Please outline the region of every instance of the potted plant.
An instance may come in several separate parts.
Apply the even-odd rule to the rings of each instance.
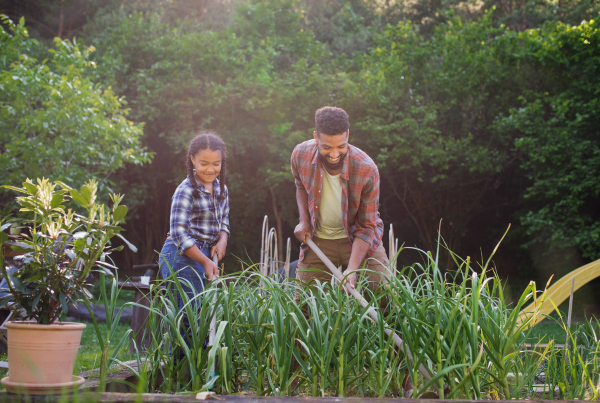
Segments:
[[[23,253],[21,267],[13,271],[7,270],[3,256],[0,256],[1,271],[8,284],[8,293],[0,299],[0,307],[19,311],[27,321],[7,322],[9,375],[1,381],[9,392],[22,392],[30,394],[46,394],[77,386],[84,380],[72,374],[81,337],[85,324],[60,322],[61,315],[67,313],[69,306],[79,303],[89,304],[91,296],[88,279],[92,270],[98,270],[112,274],[109,269],[115,267],[107,262],[110,253],[123,247],[113,248],[108,241],[115,236],[120,237],[134,250],[133,246],[122,237],[119,224],[127,214],[127,207],[120,204],[124,196],[111,193],[112,209],[97,200],[98,183],[91,179],[78,191],[60,182],[53,183],[46,179],[38,179],[35,185],[29,178],[21,188],[4,186],[22,194],[16,199],[22,211],[31,216],[21,222],[26,231],[16,251]],[[71,198],[87,213],[82,215],[64,207]],[[0,231],[0,247],[9,238],[6,233]]]

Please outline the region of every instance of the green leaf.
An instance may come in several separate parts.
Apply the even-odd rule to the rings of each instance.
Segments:
[[[65,294],[64,293],[59,291],[59,298],[61,303],[62,309],[64,314],[67,314],[68,310],[68,307]]]
[[[62,203],[64,199],[63,195],[59,194],[55,194],[52,199],[50,205],[51,209],[53,209],[57,207]]]
[[[127,240],[120,234],[116,234],[116,236],[117,236],[123,240],[129,248],[131,250],[134,252],[136,252],[138,251],[136,247]]]
[[[16,191],[20,193],[26,194],[28,192],[25,189],[21,188],[13,187],[15,186],[4,185],[3,187],[8,189]]]
[[[12,302],[13,298],[13,295],[9,295],[11,294],[8,295],[4,297],[0,298],[0,308],[4,308],[8,303]]]
[[[7,233],[3,232],[0,232],[0,245],[3,245],[8,239],[9,238]]]
[[[28,193],[32,195],[36,195],[37,193],[37,188],[34,184],[27,182],[23,182],[23,186],[27,191]]]
[[[26,282],[34,282],[42,279],[44,275],[44,273],[35,273],[35,274],[27,278]]]
[[[85,207],[89,206],[92,196],[91,189],[86,185],[85,185],[81,187],[81,191],[80,195],[82,196],[85,201]]]
[[[55,183],[62,187],[64,190],[71,191],[73,188],[64,183],[65,182],[59,181],[55,181]]]
[[[115,223],[117,223],[124,219],[128,211],[128,209],[125,205],[121,205],[116,208],[115,209],[113,213],[113,219]]]
[[[74,200],[80,205],[83,207],[87,207],[88,205],[85,198],[77,191],[77,190],[74,189],[70,190],[70,194],[73,199]]]
[[[35,309],[40,300],[42,296],[42,295],[40,292],[35,298],[31,305],[32,309]]]

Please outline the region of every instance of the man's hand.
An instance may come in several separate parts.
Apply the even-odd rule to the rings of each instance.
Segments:
[[[307,236],[312,237],[311,220],[308,207],[308,195],[305,189],[296,188],[296,197],[299,213],[299,223],[294,230],[294,234],[298,240],[302,243],[306,243],[305,240]]]
[[[348,265],[346,270],[343,274],[347,275],[343,285],[347,285],[352,288],[355,288],[356,283],[357,279],[357,272],[361,267],[363,260],[365,259],[370,246],[370,244],[359,238],[355,238],[352,245],[352,250]]]
[[[307,243],[305,242],[306,236],[310,238],[312,234],[312,230],[309,222],[304,221],[300,221],[300,223],[295,227],[294,234],[299,241],[303,243]]]
[[[356,280],[357,282],[356,270],[352,270],[349,275],[348,273],[348,269],[344,274],[346,276],[344,280],[344,286],[348,285],[350,287],[354,289],[355,288]]]

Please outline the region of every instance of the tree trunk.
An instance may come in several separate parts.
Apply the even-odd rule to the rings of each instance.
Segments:
[[[59,17],[59,23],[57,36],[60,38],[62,38],[64,27],[64,0],[61,0],[61,9]]]

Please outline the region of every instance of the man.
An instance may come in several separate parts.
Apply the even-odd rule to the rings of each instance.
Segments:
[[[378,211],[379,195],[379,172],[373,160],[361,150],[349,144],[349,117],[343,109],[335,107],[324,107],[316,111],[314,138],[296,146],[291,156],[291,166],[296,185],[296,196],[300,218],[294,234],[302,243],[296,274],[299,280],[306,283],[316,280],[329,283],[332,274],[305,242],[306,237],[310,237],[336,266],[347,265],[345,283],[354,289],[357,278],[356,274],[366,260],[370,287],[373,290],[386,279],[388,260],[382,244],[383,224]],[[412,396],[413,385],[407,369],[402,384],[405,397]],[[320,271],[306,271],[307,267]]]
[[[331,273],[304,241],[309,236],[336,266],[347,265],[345,283],[354,288],[357,278],[356,274],[366,259],[370,285],[373,290],[384,280],[388,262],[382,243],[383,224],[378,211],[379,193],[379,172],[373,160],[361,150],[349,144],[349,121],[347,113],[339,107],[324,107],[316,111],[314,138],[296,146],[291,156],[291,166],[296,185],[296,196],[300,219],[293,233],[302,243],[296,278],[306,283],[316,280],[328,283],[331,279]],[[307,267],[321,271],[306,271]]]

